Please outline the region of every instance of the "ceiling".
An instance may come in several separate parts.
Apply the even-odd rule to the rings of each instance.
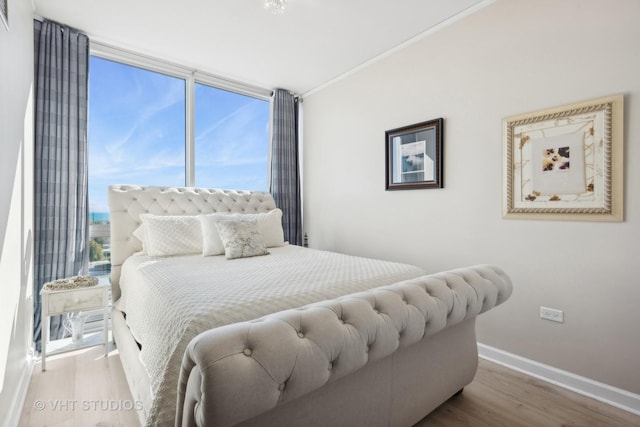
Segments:
[[[166,0],[35,0],[35,14],[74,27],[88,34],[92,40],[166,60],[225,78],[269,89],[280,87],[304,94],[379,56],[443,23],[482,7],[488,0],[289,0],[285,13],[276,16],[263,8],[263,0],[183,0],[179,2]]]

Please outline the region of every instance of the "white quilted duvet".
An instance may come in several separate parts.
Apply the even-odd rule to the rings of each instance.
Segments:
[[[156,258],[143,255],[131,256],[123,265],[120,283],[122,296],[115,306],[126,313],[127,322],[136,339],[142,345],[141,359],[149,374],[155,399],[147,421],[147,425],[174,425],[177,381],[185,347],[194,337],[205,330],[230,323],[254,319],[270,313],[393,283],[425,274],[423,270],[414,266],[307,249],[289,245],[281,248],[269,248],[270,255],[228,260],[224,256],[206,257],[199,255]]]

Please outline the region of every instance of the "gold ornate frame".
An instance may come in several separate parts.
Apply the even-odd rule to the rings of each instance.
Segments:
[[[623,111],[624,95],[618,94],[587,101],[510,117],[503,119],[503,175],[503,218],[562,220],[606,221],[623,221]]]

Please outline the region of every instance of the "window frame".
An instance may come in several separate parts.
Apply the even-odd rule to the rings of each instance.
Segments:
[[[272,90],[242,83],[184,66],[143,54],[104,44],[98,41],[90,41],[90,55],[104,59],[113,61],[185,80],[185,186],[190,187],[195,186],[195,84],[201,84],[266,101],[271,104]],[[270,153],[271,139],[269,136],[268,145],[268,152]],[[268,176],[271,170],[267,170]],[[270,106],[270,116],[272,111]]]

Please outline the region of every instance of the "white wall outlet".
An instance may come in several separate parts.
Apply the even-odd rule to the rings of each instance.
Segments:
[[[563,311],[542,306],[540,308],[540,318],[549,320],[560,323],[564,323],[564,315]]]

